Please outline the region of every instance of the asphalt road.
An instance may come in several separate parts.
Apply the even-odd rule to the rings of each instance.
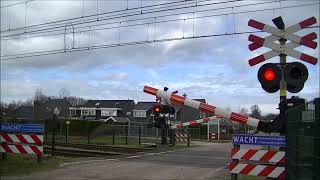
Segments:
[[[80,180],[87,179],[98,180],[102,179],[123,180],[127,179],[130,180],[157,180],[174,179],[195,180],[200,179],[205,180],[220,179],[221,173],[225,168],[229,160],[231,144],[229,143],[226,144],[202,143],[200,147],[192,148],[185,150],[181,150],[153,153],[142,154],[138,155],[111,159],[90,160],[66,164],[58,169],[47,172],[34,173],[29,175],[14,177],[7,177],[1,179],[48,180],[71,180],[69,179]]]

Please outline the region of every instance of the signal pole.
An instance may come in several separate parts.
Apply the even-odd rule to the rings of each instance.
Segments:
[[[280,57],[280,62],[281,78],[282,76],[280,83],[280,101],[279,106],[280,114],[281,114],[285,113],[287,105],[286,106],[287,94],[287,84],[284,77],[285,77],[286,65],[286,54],[282,53],[278,56]],[[281,16],[278,17],[272,20],[275,25],[278,29],[284,30],[285,28],[285,26]],[[280,39],[279,40],[280,46],[284,46],[285,45],[287,40],[283,38],[282,38]]]
[[[279,105],[280,114],[286,113],[285,112],[287,106],[286,102],[287,98],[287,84],[284,78],[285,69],[286,63],[286,56],[285,54],[281,54],[279,55],[280,59],[280,66],[282,77],[281,81],[280,82],[280,104],[282,104],[283,105]],[[286,39],[279,39],[280,45],[285,45],[286,43]]]

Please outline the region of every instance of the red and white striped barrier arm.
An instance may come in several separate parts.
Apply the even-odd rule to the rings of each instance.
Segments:
[[[230,165],[229,167],[231,172],[229,173],[238,174],[242,174],[254,176],[260,176],[272,178],[284,179],[285,175],[285,167],[280,167],[268,165],[258,165],[239,163],[230,163]]]
[[[246,160],[259,161],[273,163],[279,163],[284,164],[285,162],[285,152],[283,151],[278,151],[264,150],[246,149],[232,148],[231,155],[231,159]]]
[[[10,153],[27,154],[34,154],[38,155],[43,154],[43,148],[42,146],[24,145],[16,145],[0,144],[0,152]]]
[[[43,142],[43,135],[29,134],[13,134],[1,133],[1,140],[0,142],[15,143],[32,144],[36,144],[41,145]]]
[[[218,115],[225,118],[242,123],[242,124],[246,124],[252,127],[257,127],[260,121],[260,120],[240,114],[239,113],[231,112],[225,110],[221,108],[210,105],[205,103],[190,99],[168,92],[151,87],[147,86],[144,87],[144,92],[166,100],[171,102],[174,105],[184,105],[192,108],[197,109],[203,112],[212,113],[210,114]]]
[[[187,122],[182,123],[171,126],[172,129],[178,129],[188,126],[196,125],[198,124],[205,123],[211,120],[216,120],[216,117],[214,116],[210,117],[207,117],[202,119],[194,120]]]

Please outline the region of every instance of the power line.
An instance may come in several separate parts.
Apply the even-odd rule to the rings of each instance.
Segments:
[[[120,28],[136,26],[153,24],[156,23],[158,24],[167,22],[182,21],[193,19],[199,19],[211,17],[225,16],[229,15],[242,14],[247,13],[264,11],[275,10],[293,8],[298,7],[311,6],[320,4],[320,3],[312,3],[314,4],[296,5],[288,6],[262,9],[245,11],[236,12],[219,14],[200,16],[188,18],[183,18],[175,19],[165,20],[154,22],[139,23],[127,25],[119,25],[108,27],[92,29],[79,31],[75,31],[72,33],[83,33],[92,31],[105,30],[115,29]],[[88,28],[90,27],[91,28],[95,26],[101,26],[111,24],[119,24],[125,22],[130,22],[135,21],[142,20],[141,18],[139,19],[129,20],[125,21],[121,21],[103,24],[98,25],[82,26],[77,28],[73,28],[73,30],[80,29]],[[44,37],[48,36],[65,35],[65,32],[58,32],[60,33],[48,34],[41,35],[22,37],[17,37],[16,39],[25,38]],[[233,6],[234,7],[241,7],[248,6],[257,5],[257,2],[256,4],[249,4],[245,5]],[[216,10],[218,9],[205,9],[207,10],[196,11],[199,12],[206,12]],[[152,19],[156,19],[164,16],[155,16],[150,18]],[[0,38],[3,40],[15,39],[16,38],[5,38],[7,39]],[[55,32],[58,30],[53,30],[55,31],[47,31],[42,33]],[[173,15],[180,15],[185,13],[177,13]],[[163,15],[167,17],[169,15]],[[230,7],[224,7],[227,8],[232,8]],[[187,12],[189,13],[187,14],[191,13],[193,12]]]
[[[102,24],[98,24],[85,26],[76,27],[73,29],[79,29],[97,26],[112,24],[117,24],[125,22],[129,22],[145,20],[150,19],[162,18],[167,17],[179,15],[188,14],[197,12],[198,13],[211,11],[216,10],[220,10],[232,8],[244,7],[249,6],[256,5],[260,5],[269,3],[273,3],[278,2],[278,0],[276,1],[272,1],[248,4],[241,5],[237,5],[225,7],[216,8],[203,10],[194,11],[190,12],[176,13],[164,15],[149,17],[140,18],[128,20],[119,21],[106,23]],[[55,27],[44,29],[30,31],[27,33],[24,32],[15,34],[1,36],[0,38],[16,36],[20,36],[30,34],[41,33],[53,32],[65,30],[65,29],[67,25],[65,23],[63,26]],[[80,22],[77,24],[71,23],[73,26],[90,23],[91,22]],[[203,5],[197,5],[199,6],[203,6],[212,5],[210,4],[207,4]],[[57,28],[62,28],[64,29],[53,30],[51,29],[55,29]],[[107,20],[116,19],[114,18],[110,18],[108,19],[104,19]],[[130,17],[127,15],[125,15],[125,17]],[[140,15],[140,12],[137,14]],[[294,6],[297,7],[299,6]]]
[[[213,37],[226,36],[237,35],[250,34],[250,33],[254,34],[264,32],[262,31],[245,31],[241,32],[227,33],[214,34],[198,36],[183,37],[177,38],[169,38],[161,39],[155,40],[157,39],[151,40],[140,41],[121,43],[116,43],[100,45],[96,45],[88,47],[82,47],[71,49],[60,49],[44,51],[40,51],[31,53],[26,53],[10,55],[1,56],[2,61],[13,59],[25,58],[30,57],[59,54],[73,52],[88,51],[86,50],[102,49],[116,47],[128,46],[137,45],[148,44],[152,43],[165,42],[175,41],[182,40],[196,39]],[[311,28],[319,28],[320,26],[311,26],[313,27],[308,27]]]

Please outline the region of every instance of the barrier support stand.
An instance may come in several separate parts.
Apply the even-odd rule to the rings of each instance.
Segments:
[[[238,178],[238,174],[231,173],[231,180],[237,180]],[[239,163],[239,160],[233,159],[232,158],[232,163]],[[239,149],[240,149],[240,145],[238,145],[234,144],[233,147]]]

